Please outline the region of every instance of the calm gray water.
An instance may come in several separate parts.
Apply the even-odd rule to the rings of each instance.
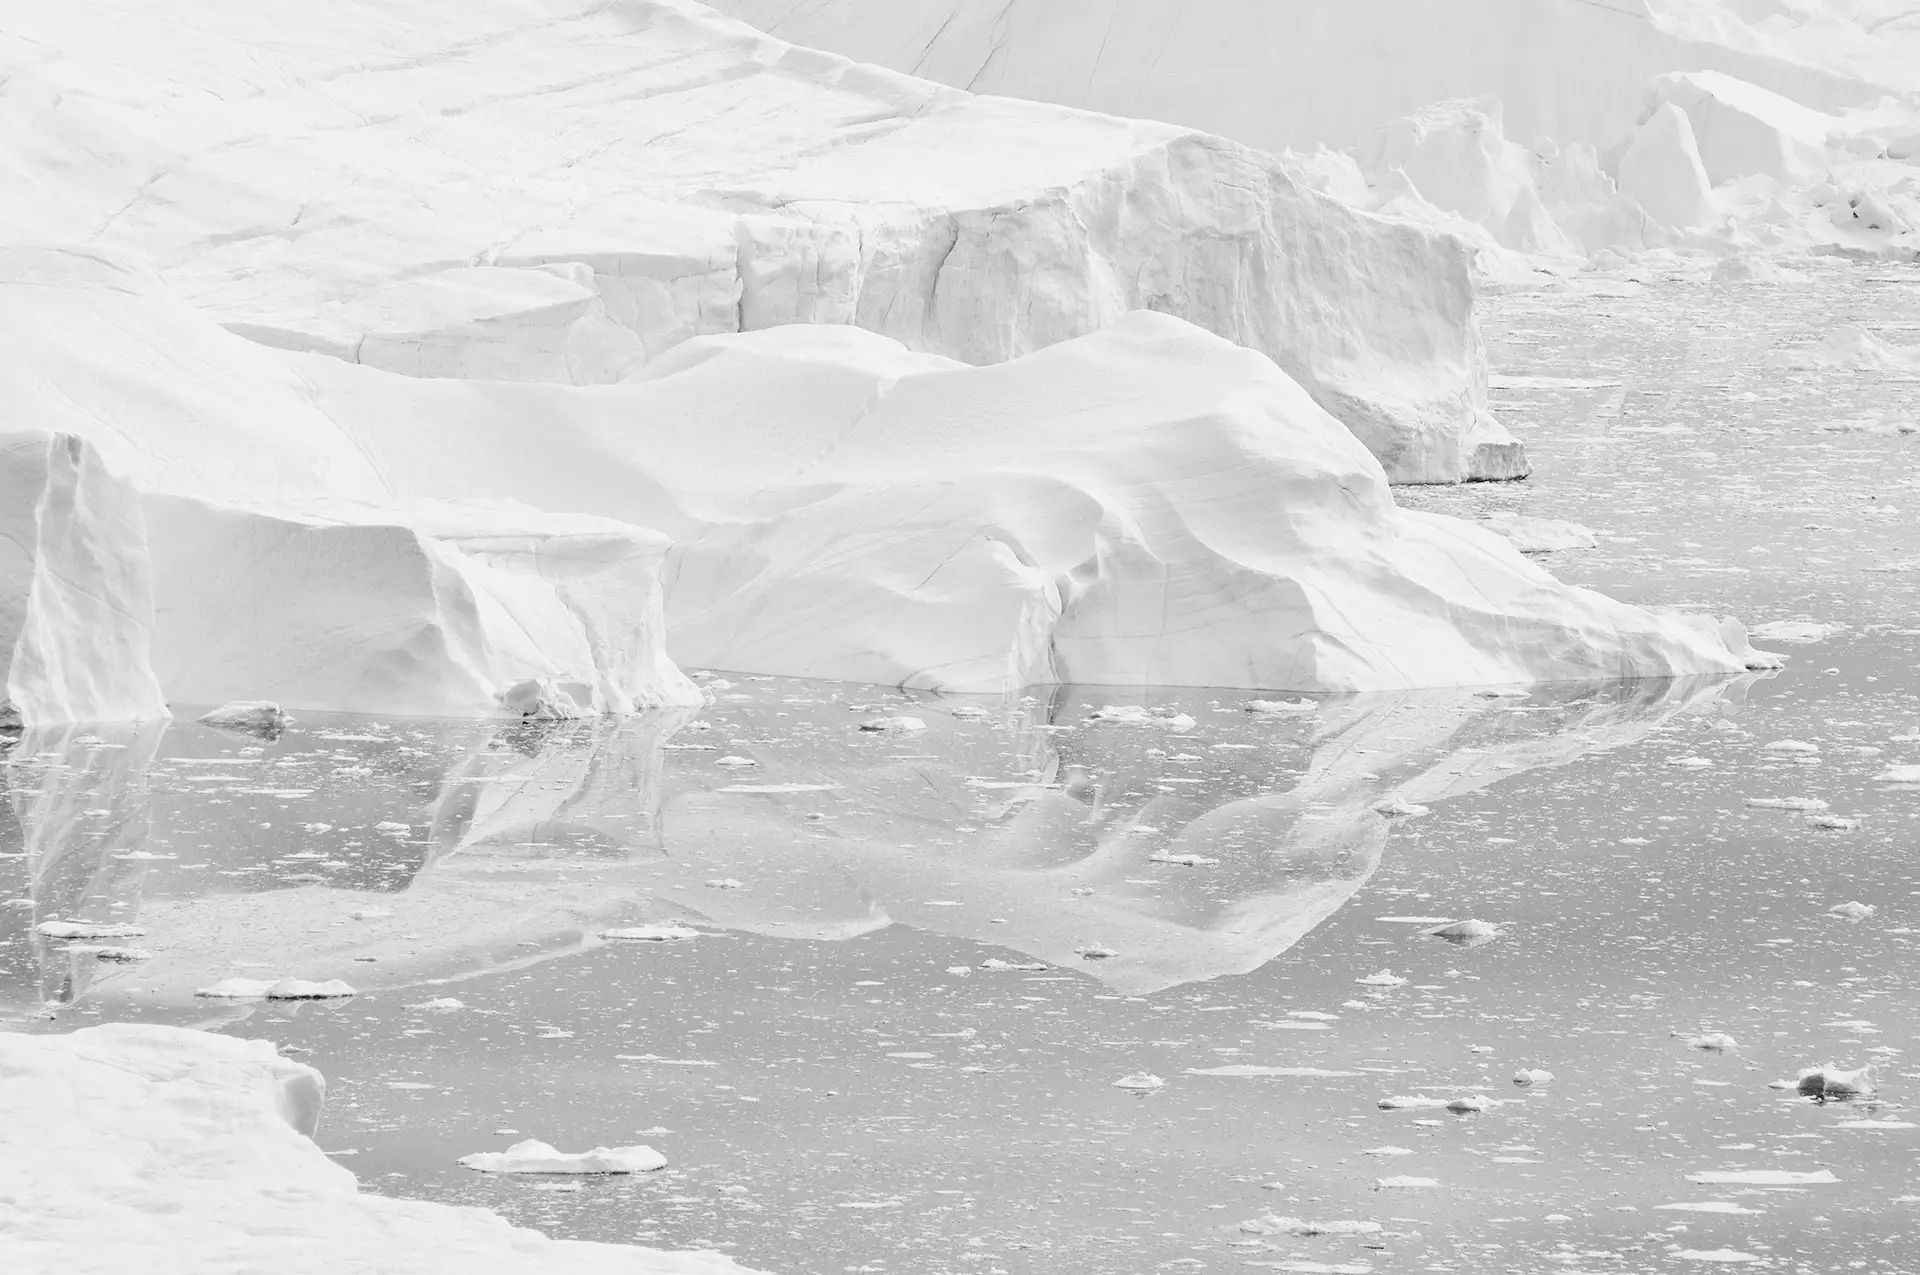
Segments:
[[[1654,281],[1633,296],[1507,296],[1490,310],[1500,406],[1530,443],[1537,476],[1525,484],[1401,492],[1404,502],[1472,517],[1498,508],[1583,522],[1604,534],[1598,549],[1552,555],[1559,575],[1637,599],[1833,626],[1771,677],[1324,699],[1302,713],[1249,714],[1236,693],[1068,688],[970,720],[946,702],[868,688],[732,677],[706,712],[532,729],[309,716],[272,744],[196,727],[28,736],[0,765],[0,1013],[14,1030],[58,1030],[119,1017],[195,1023],[299,1048],[331,1081],[320,1140],[374,1190],[487,1206],[560,1236],[725,1248],[749,1265],[785,1272],[1489,1271],[1920,1270],[1919,788],[1876,778],[1920,753],[1920,437],[1897,426],[1920,411],[1920,382],[1887,369],[1786,369],[1780,352],[1852,323],[1898,342],[1920,325],[1920,272],[1845,266],[1790,289]],[[659,1174],[572,1182],[487,1177],[453,1162],[527,1135],[568,1148],[647,1142],[672,1161]],[[62,953],[30,931],[50,915],[137,921],[152,961],[116,967]],[[218,978],[286,975],[349,980],[355,999],[285,1008],[194,998]],[[1818,1104],[1767,1084],[1823,1063],[1877,1066],[1878,1099]],[[701,937],[668,944],[603,942],[603,929],[675,918]],[[1426,937],[1416,917],[1493,921],[1499,937],[1471,946]],[[1266,1215],[1379,1226],[1347,1237],[1242,1228]],[[1750,798],[1814,797],[1858,827],[1829,830]],[[1756,1170],[1834,1177],[1780,1186],[1690,1179]],[[884,712],[921,717],[924,732],[869,735],[856,724]],[[1381,1099],[1494,1099],[1466,1115]],[[1148,723],[1089,720],[1106,703],[1156,709]],[[1387,819],[1371,807],[1394,796],[1429,813]],[[1165,1082],[1147,1093],[1113,1086],[1138,1071]],[[1552,1071],[1550,1084],[1516,1088],[1519,1068]],[[1876,910],[1855,921],[1828,912],[1856,900]]]

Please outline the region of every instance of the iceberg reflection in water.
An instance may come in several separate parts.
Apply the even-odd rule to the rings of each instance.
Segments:
[[[9,1017],[95,995],[214,1016],[252,1012],[193,1001],[193,989],[230,977],[343,978],[365,991],[562,955],[596,943],[602,928],[667,918],[797,940],[844,940],[896,923],[1080,970],[1120,992],[1138,994],[1260,967],[1332,915],[1375,872],[1393,820],[1374,809],[1430,805],[1528,771],[1633,743],[1678,714],[1737,714],[1753,677],[1544,687],[1512,696],[1456,691],[1329,697],[1297,712],[1258,713],[1190,691],[1150,694],[1151,713],[1094,720],[1102,705],[1141,701],[1141,693],[1070,687],[976,716],[954,716],[955,701],[789,680],[716,681],[710,708],[564,723],[394,722],[311,715],[273,743],[190,724],[27,733],[5,755],[0,869],[10,901],[0,919],[0,970]],[[115,965],[36,930],[48,920],[132,923],[149,960]],[[919,715],[924,731],[861,732],[860,721],[884,713]]]

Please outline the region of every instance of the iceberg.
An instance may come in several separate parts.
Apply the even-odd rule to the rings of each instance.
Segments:
[[[139,1271],[160,1275],[214,1275],[270,1269],[295,1275],[373,1275],[381,1271],[457,1269],[477,1275],[614,1275],[748,1275],[733,1259],[714,1252],[667,1252],[634,1246],[553,1240],[485,1211],[360,1192],[352,1172],[329,1159],[311,1139],[321,1117],[326,1083],[315,1069],[278,1055],[271,1043],[158,1025],[112,1023],[60,1035],[0,1034],[0,1191],[32,1226],[9,1236],[10,1267],[18,1270]]]

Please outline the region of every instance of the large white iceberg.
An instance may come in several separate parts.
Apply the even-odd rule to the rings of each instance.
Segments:
[[[82,244],[151,265],[188,304],[254,340],[416,375],[604,384],[689,336],[794,323],[855,324],[966,363],[1001,362],[1098,329],[1137,308],[1164,310],[1271,356],[1374,449],[1396,481],[1441,482],[1515,475],[1517,446],[1488,417],[1466,251],[1451,236],[1358,213],[1301,184],[1285,161],[1191,129],[979,96],[786,44],[685,0],[467,5],[136,1],[75,3],[10,9],[0,112],[0,240]]]
[[[269,349],[212,327],[132,273],[86,253],[0,253],[0,296],[31,297],[32,307],[0,305],[0,331],[21,359],[0,371],[0,393],[22,412],[83,434],[147,496],[162,683],[174,697],[270,696],[289,707],[463,713],[486,710],[503,685],[544,677],[581,704],[612,711],[695,698],[664,656],[653,611],[664,592],[664,651],[686,664],[945,689],[1000,690],[1053,681],[1349,690],[1738,671],[1752,658],[1739,634],[1698,618],[1651,612],[1560,584],[1489,531],[1395,507],[1377,460],[1270,360],[1175,318],[1147,312],[1004,364],[973,368],[850,326],[801,325],[687,341],[619,384],[602,387],[405,377],[314,354]],[[15,371],[26,366],[65,368],[55,380]]]
[[[361,1193],[351,1172],[328,1158],[311,1139],[321,1115],[325,1084],[315,1069],[279,1056],[271,1043],[148,1024],[110,1024],[61,1035],[0,1035],[0,1198],[31,1225],[8,1227],[8,1270],[109,1274],[212,1275],[269,1270],[295,1275],[375,1275],[379,1272],[456,1270],[482,1275],[743,1275],[748,1270],[724,1255],[551,1239],[482,1210]]]

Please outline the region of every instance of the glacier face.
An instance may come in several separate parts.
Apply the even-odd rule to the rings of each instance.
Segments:
[[[971,364],[1004,361],[1095,330],[1135,309],[1160,309],[1268,354],[1368,443],[1396,481],[1449,482],[1524,472],[1517,446],[1490,422],[1465,250],[1447,234],[1357,214],[1300,183],[1284,161],[1194,130],[968,94],[780,42],[683,0],[608,5],[542,0],[476,6],[212,3],[189,8],[148,0],[130,7],[81,4],[11,13],[0,135],[15,178],[0,195],[0,228],[15,242],[77,242],[153,265],[185,302],[254,340],[423,376],[606,384],[690,336],[793,323],[851,323]]]

